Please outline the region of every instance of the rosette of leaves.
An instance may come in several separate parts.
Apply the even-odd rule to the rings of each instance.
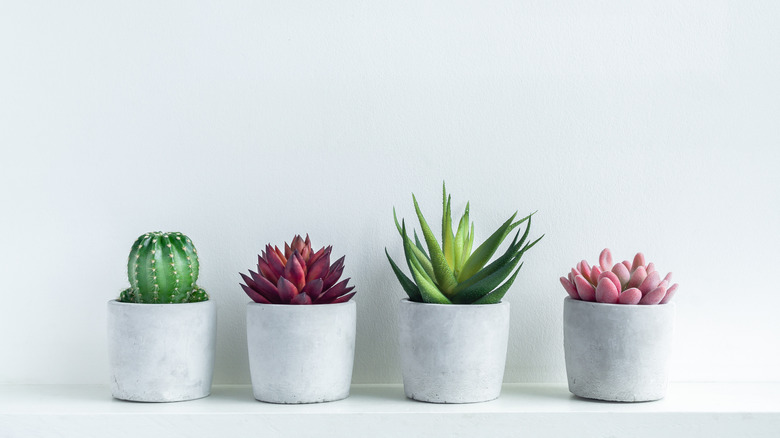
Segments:
[[[516,212],[508,219],[480,245],[472,251],[474,240],[474,224],[470,223],[469,202],[459,221],[455,233],[452,226],[451,198],[443,185],[442,212],[442,239],[440,244],[423,215],[414,194],[413,201],[425,244],[424,246],[414,230],[414,241],[409,237],[404,219],[399,223],[394,209],[395,224],[403,242],[404,254],[411,278],[404,273],[385,250],[389,262],[398,280],[411,301],[441,304],[492,304],[500,302],[515,280],[523,264],[521,260],[522,255],[539,242],[543,236],[531,242],[527,242],[533,213],[515,222]],[[487,264],[501,245],[514,229],[526,222],[522,236],[518,228],[511,243],[501,256]]]

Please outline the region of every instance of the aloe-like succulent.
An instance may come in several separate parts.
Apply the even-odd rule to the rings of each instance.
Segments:
[[[344,268],[344,256],[330,265],[331,246],[324,247],[314,253],[308,234],[305,239],[297,234],[289,245],[285,243],[283,253],[278,247],[268,244],[258,257],[258,272],[249,271],[250,275],[240,274],[244,281],[241,287],[254,302],[268,304],[331,304],[347,302],[355,295],[354,286],[347,286],[349,278],[338,283]]]
[[[120,293],[119,301],[134,303],[183,303],[205,301],[209,298],[207,293],[196,284],[199,273],[199,262],[197,251],[190,238],[179,232],[162,233],[158,231],[146,233],[138,237],[133,244],[128,259],[128,279],[131,286]]]
[[[541,240],[542,236],[530,243],[526,243],[530,228],[532,214],[514,222],[517,212],[501,225],[491,236],[472,252],[474,240],[474,223],[470,223],[469,202],[454,234],[452,227],[451,198],[443,184],[442,244],[440,245],[424,217],[413,194],[413,201],[426,246],[423,246],[415,230],[413,243],[408,234],[404,220],[399,224],[394,208],[395,224],[403,241],[404,253],[412,278],[407,277],[385,250],[389,262],[398,280],[411,301],[442,304],[491,304],[500,302],[515,280],[522,266],[521,259],[523,254]],[[505,252],[491,263],[487,264],[511,231],[524,222],[528,222],[521,238],[519,229]]]
[[[591,266],[584,259],[565,277],[560,277],[560,282],[572,299],[612,304],[638,304],[642,305],[665,304],[671,300],[677,290],[678,284],[671,284],[672,275],[671,271],[662,278],[652,262],[646,264],[644,254],[636,253],[632,263],[627,260],[620,263],[613,264],[611,251],[606,247],[600,254],[598,263]]]

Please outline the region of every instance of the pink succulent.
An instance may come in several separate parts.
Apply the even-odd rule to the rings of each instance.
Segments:
[[[290,244],[285,243],[284,253],[278,247],[268,244],[263,252],[258,257],[258,272],[249,271],[249,276],[241,274],[245,284],[240,284],[248,296],[255,302],[267,304],[324,304],[348,302],[354,295],[354,286],[348,287],[349,278],[338,282],[344,268],[344,256],[330,265],[331,246],[321,248],[316,253],[312,250],[309,236],[304,240],[300,235],[296,235]]]
[[[613,304],[638,304],[642,305],[665,304],[670,301],[677,289],[677,284],[671,284],[672,272],[662,278],[654,263],[646,263],[643,253],[637,253],[632,262],[626,261],[614,264],[610,250],[606,247],[600,254],[598,263],[591,266],[584,259],[565,277],[560,277],[560,281],[564,288],[572,299]]]

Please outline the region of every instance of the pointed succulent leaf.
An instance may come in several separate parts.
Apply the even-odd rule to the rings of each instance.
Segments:
[[[578,294],[583,301],[595,301],[595,289],[583,275],[577,275],[575,278],[575,285],[577,289]]]
[[[281,277],[284,272],[286,261],[283,263],[281,258],[279,256],[270,245],[266,245],[265,258],[276,277]]]
[[[295,296],[299,294],[299,292],[297,289],[290,281],[281,276],[277,284],[277,289],[279,292],[280,302],[283,304],[290,303]]]
[[[240,274],[248,286],[260,294],[266,299],[272,303],[277,303],[279,299],[278,296],[278,291],[275,285],[260,275],[250,270],[249,272],[252,279],[251,283],[247,277],[243,274]]]
[[[423,235],[428,247],[431,258],[431,262],[438,287],[443,294],[448,295],[457,285],[457,281],[454,276],[452,271],[448,264],[443,252],[438,243],[432,231],[428,225],[420,209],[415,197],[413,196],[414,205],[422,229]]]
[[[470,258],[474,240],[474,224],[472,221],[470,231],[467,237],[462,256],[461,265],[458,269],[462,271],[464,263]],[[468,203],[467,206],[468,209]]]
[[[519,230],[518,230],[512,242],[502,256],[501,256],[482,269],[474,275],[460,282],[453,292],[456,294],[461,291],[477,283],[507,264],[512,259],[522,253],[520,249],[520,243],[516,242],[519,235]]]
[[[331,247],[328,247],[323,254],[318,257],[317,260],[309,264],[309,266],[306,278],[307,282],[313,281],[315,279],[320,279],[325,277],[328,273],[330,269],[330,261]]]
[[[283,276],[288,280],[300,291],[306,285],[306,276],[297,250],[295,250],[288,259]]]
[[[312,304],[312,301],[310,296],[304,293],[300,293],[294,297],[291,301],[290,304],[300,304],[298,305]]]
[[[443,304],[451,304],[451,302],[426,275],[422,270],[417,260],[413,258],[411,265],[412,274],[420,291],[423,302]]]
[[[349,301],[356,293],[357,292],[352,292],[347,294],[346,294],[339,297],[335,299],[331,302],[331,304],[335,304],[342,303]]]
[[[390,256],[385,248],[386,255],[397,278],[399,282],[411,301],[419,302],[423,301],[419,290],[415,283],[404,274]]]
[[[343,273],[344,265],[343,266],[345,256],[343,256],[333,264],[327,276],[323,280],[323,290],[326,290],[333,286],[336,283]]]
[[[458,277],[459,281],[464,281],[475,274],[486,265],[489,260],[504,240],[513,227],[513,221],[517,213],[515,213],[484,242],[482,243],[466,261]]]
[[[467,215],[465,212],[459,222],[457,230],[454,239],[454,258],[453,269],[458,272],[462,266],[463,256],[463,252],[466,242],[466,234],[468,230],[468,220]]]
[[[469,287],[464,289],[453,295],[451,299],[455,303],[469,303],[477,300],[481,297],[489,293],[497,287],[509,276],[520,261],[520,256],[516,256],[503,266],[490,275],[481,280]]]
[[[271,268],[268,263],[263,257],[259,255],[258,258],[258,269],[263,276],[267,278],[270,282],[275,284],[278,280],[278,276]]]
[[[266,304],[270,304],[272,303],[248,286],[244,285],[245,284],[240,284],[240,285],[245,292],[254,302]]]
[[[310,266],[317,262],[319,259],[327,253],[329,257],[332,247],[333,246],[327,246],[329,247],[324,247],[319,250],[311,255],[307,263]]]
[[[423,245],[422,244],[416,232],[416,230],[413,230],[415,248],[416,246],[429,262],[430,262],[430,257],[427,253],[427,251]]]
[[[445,205],[443,218],[442,219],[442,247],[445,258],[450,269],[454,269],[454,237],[452,229],[451,197],[448,197]]]
[[[323,292],[315,301],[317,303],[328,303],[332,301],[336,298],[344,294],[349,292],[354,289],[354,286],[347,287],[349,279],[348,278],[338,283],[331,288]]]
[[[579,300],[580,298],[578,294],[575,286],[565,277],[560,277],[560,281],[566,291],[572,299]]]
[[[512,275],[505,283],[495,290],[484,296],[478,300],[471,304],[495,304],[501,301],[504,296],[512,285],[516,278],[519,272],[523,265],[521,262],[516,271]]]
[[[630,288],[620,293],[618,300],[618,304],[638,304],[642,297],[642,294],[640,290],[636,288]]]
[[[311,297],[312,301],[313,300],[317,299],[321,294],[323,290],[323,281],[320,277],[316,279],[311,281],[306,284],[301,291],[303,293]]]
[[[419,262],[427,276],[432,279],[436,277],[435,276],[431,262],[424,253],[420,252],[416,246],[412,245],[410,240],[407,235],[405,224],[405,221],[402,221],[402,234],[404,253],[409,268],[411,273],[411,259],[414,258]]]

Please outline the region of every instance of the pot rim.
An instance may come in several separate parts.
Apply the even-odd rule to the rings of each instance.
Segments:
[[[355,304],[355,300],[351,300],[341,303],[333,303],[311,304],[283,304],[265,303],[261,303],[250,301],[247,303],[247,307],[254,305],[276,308],[290,307],[293,308],[308,308],[313,307],[317,308],[326,307],[341,307]]]
[[[451,308],[477,308],[490,307],[500,305],[509,305],[509,302],[501,301],[497,303],[489,304],[455,304],[457,303],[447,304],[431,303],[411,301],[409,298],[401,298],[400,303],[407,302],[412,305],[420,305],[436,307]]]
[[[674,308],[676,303],[670,302],[663,304],[644,305],[638,304],[617,304],[603,303],[592,301],[576,300],[568,296],[564,297],[564,303],[569,302],[578,303],[574,305],[592,305],[601,306],[606,308],[647,309],[651,309],[655,308],[659,309],[670,308]],[[654,310],[646,310],[649,312]]]
[[[211,299],[197,302],[179,303],[134,303],[122,302],[117,299],[112,299],[108,301],[108,305],[129,306],[150,307],[171,306],[171,305],[178,306],[188,305],[190,306],[205,305],[210,303],[212,304],[215,302]]]

